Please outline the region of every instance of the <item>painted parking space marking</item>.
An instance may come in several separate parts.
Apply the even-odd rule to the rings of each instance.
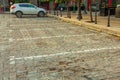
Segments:
[[[31,29],[27,29],[28,31],[32,31],[45,30],[54,30],[59,29],[57,30],[62,29],[60,30],[68,29],[68,27],[50,27],[46,28],[36,28],[32,29],[31,27]],[[3,30],[1,31],[5,31],[10,33],[16,31],[26,31],[26,29],[12,29],[8,30]],[[78,29],[75,27],[69,27],[69,29]]]
[[[65,35],[53,36],[48,36],[38,37],[30,38],[32,37],[24,38],[26,37],[22,38],[16,38],[18,39],[9,38],[9,42],[18,41],[25,41],[30,40],[43,39],[47,39],[56,38],[60,38],[65,37],[63,38],[74,37],[78,37],[82,36],[80,37],[85,36],[91,36],[96,34],[91,33],[93,34],[89,34],[79,35]]]
[[[51,27],[49,28],[37,28],[31,29],[27,29],[27,31],[35,31],[44,30],[42,31],[47,30],[56,30],[56,29],[60,30],[58,29],[63,30],[68,28],[61,28],[55,27]],[[20,31],[26,31],[26,29],[20,29]],[[75,27],[70,27],[70,30],[72,28],[73,29]]]
[[[10,24],[10,26],[32,26],[30,25],[35,26],[45,26],[45,24],[41,22],[40,24],[39,22],[37,23],[37,22],[32,24],[28,23],[24,23],[22,24],[23,23],[19,24],[15,25],[17,24]],[[61,23],[57,23],[59,22],[56,23],[56,21],[53,25],[61,25],[62,27]],[[50,24],[52,23],[50,22],[49,22]]]
[[[79,53],[85,54],[89,52],[95,52],[109,50],[119,50],[120,48],[120,46],[115,46],[117,47],[108,47],[98,48],[94,49],[96,48],[92,49],[89,49],[77,51],[65,52],[56,53],[47,55],[42,55],[34,56],[24,57],[20,57],[16,58],[15,56],[10,56],[10,60],[9,58],[10,64],[15,64],[16,62],[14,61],[19,60],[30,60],[37,59],[35,60],[49,57],[54,57],[67,55]]]
[[[60,29],[65,30],[63,29],[68,29],[67,27],[51,27],[47,28],[40,28],[28,29],[26,30],[30,31],[35,30],[33,31],[42,30],[53,30],[58,29],[59,30]],[[75,29],[77,28],[74,27],[69,27],[69,29]],[[22,31],[27,31],[24,29],[19,29]]]

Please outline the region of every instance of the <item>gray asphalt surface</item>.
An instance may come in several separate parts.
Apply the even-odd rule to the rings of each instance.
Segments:
[[[0,69],[0,80],[119,80],[120,78],[120,39],[111,35],[110,35],[103,33],[90,30],[84,27],[82,27],[61,21],[51,17],[44,17],[38,18],[34,16],[29,16],[21,18],[17,18],[13,15],[5,14],[1,14],[0,17],[0,64],[1,62]]]

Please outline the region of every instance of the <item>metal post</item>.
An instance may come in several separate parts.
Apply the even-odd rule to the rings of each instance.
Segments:
[[[54,8],[54,15],[56,15],[56,12]]]
[[[59,15],[58,12],[58,8],[57,11],[57,17]]]
[[[79,0],[78,5],[78,18],[77,16],[78,20],[80,20],[82,19],[81,8],[81,0]]]
[[[108,8],[108,22],[107,26],[110,27],[110,8]]]
[[[62,12],[63,8],[61,6],[60,11],[60,15],[62,18]]]
[[[73,13],[75,13],[75,0],[74,2],[73,5],[74,3],[73,8]]]
[[[51,14],[51,0],[49,2],[49,14]]]
[[[71,14],[70,7],[68,7],[69,11],[68,13],[68,17],[71,18]]]
[[[95,24],[97,24],[97,11],[98,7],[96,2],[96,4],[95,15]]]

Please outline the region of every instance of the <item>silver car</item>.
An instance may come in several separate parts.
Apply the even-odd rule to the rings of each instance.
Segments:
[[[23,17],[21,16],[24,15],[37,15],[38,17],[42,17],[46,16],[47,12],[44,8],[40,8],[32,4],[28,3],[18,3],[11,5],[10,9],[10,13],[14,14],[19,18]]]

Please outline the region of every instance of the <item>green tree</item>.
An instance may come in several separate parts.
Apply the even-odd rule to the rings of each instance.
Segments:
[[[28,0],[15,0],[15,3],[28,3],[30,1]]]

